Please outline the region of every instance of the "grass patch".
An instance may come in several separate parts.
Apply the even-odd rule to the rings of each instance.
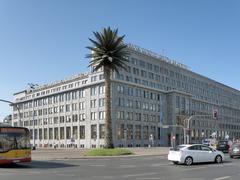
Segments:
[[[114,156],[129,155],[133,154],[130,150],[126,149],[118,148],[114,148],[112,149],[96,149],[88,150],[85,154],[85,156]]]

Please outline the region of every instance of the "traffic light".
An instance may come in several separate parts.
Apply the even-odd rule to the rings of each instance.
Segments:
[[[217,110],[213,110],[213,119],[217,119],[218,117],[218,111]]]

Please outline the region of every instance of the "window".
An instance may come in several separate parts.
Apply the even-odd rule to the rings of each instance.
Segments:
[[[124,139],[124,124],[118,124],[117,127],[117,137],[120,141],[120,139]]]
[[[83,113],[84,114],[79,114],[79,120],[81,121],[85,121],[85,114]]]
[[[99,119],[101,120],[105,119],[105,112],[104,111],[100,111],[99,114]]]
[[[73,126],[72,133],[72,138],[74,139],[78,139],[78,128],[77,130],[78,127],[77,126]]]
[[[117,90],[120,94],[124,94],[124,86],[120,85],[117,86]]]
[[[192,150],[201,150],[201,146],[199,145],[193,145],[195,146],[191,146],[187,149]]]
[[[54,139],[58,140],[59,138],[58,132],[58,128],[54,128]]]
[[[72,111],[76,111],[77,109],[77,103],[73,103],[72,106]]]
[[[70,104],[67,104],[65,107],[65,111],[68,112],[70,111]]]
[[[66,139],[71,139],[71,127],[66,127]]]
[[[123,121],[124,117],[124,111],[117,111],[117,119],[122,119]]]
[[[67,116],[66,117],[66,123],[71,122],[71,116],[69,115]]]
[[[65,98],[66,101],[70,101],[71,99],[71,93],[69,92],[64,95],[66,95]]]
[[[105,98],[104,100],[104,98],[100,98],[99,101],[99,107],[103,107],[104,105]]]
[[[54,113],[58,113],[58,107],[54,107]]]
[[[58,121],[58,117],[54,117],[54,124],[58,124],[59,122]]]
[[[78,120],[78,115],[77,114],[73,114],[72,117],[72,122],[77,122]]]
[[[85,126],[80,126],[79,130],[80,132],[80,139],[85,139]]]
[[[105,138],[105,125],[104,124],[100,124],[99,127],[99,135],[100,139],[101,139]]]
[[[85,102],[80,102],[79,105],[79,110],[84,110],[85,108]]]
[[[77,99],[77,92],[75,91],[73,92],[72,93],[72,98],[73,100]]]
[[[91,139],[96,139],[97,137],[97,125],[91,125]]]
[[[135,138],[136,140],[140,140],[141,138],[141,125],[135,125]]]
[[[64,112],[64,105],[61,105],[59,108],[60,113],[63,112]]]
[[[91,112],[91,120],[96,120],[96,112]]]
[[[93,96],[97,94],[97,87],[91,87],[91,96]]]
[[[64,116],[60,116],[60,123],[64,123],[65,121],[64,120]]]
[[[92,100],[90,102],[90,107],[92,108],[96,108],[96,99]]]
[[[92,76],[91,78],[91,82],[93,82],[97,81],[97,76]]]
[[[49,139],[53,139],[53,128],[49,128]]]
[[[212,149],[208,148],[210,147],[205,146],[201,146],[202,151],[212,151]]]
[[[102,85],[100,86],[99,87],[99,94],[104,94],[105,92],[105,87],[106,86]]]
[[[127,127],[127,138],[128,140],[133,139],[133,125],[128,124]]]
[[[99,80],[100,80],[104,79],[104,75],[102,74],[99,75]]]
[[[85,96],[85,90],[80,90],[79,92],[79,96],[80,98],[84,98]]]

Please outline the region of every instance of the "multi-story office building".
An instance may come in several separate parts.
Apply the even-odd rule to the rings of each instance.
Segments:
[[[111,99],[112,107],[112,124],[114,145],[120,147],[127,146],[131,147],[140,146],[148,146],[150,143],[156,146],[163,145],[170,145],[174,136],[176,143],[183,143],[183,127],[186,127],[187,119],[191,117],[189,133],[191,142],[198,142],[205,138],[215,134],[218,139],[222,139],[228,136],[231,138],[240,138],[240,92],[233,88],[227,86],[191,71],[186,66],[169,59],[133,45],[127,45],[130,53],[127,71],[120,70],[120,74],[113,74],[112,79]],[[15,94],[14,95],[15,102],[20,109],[20,114],[15,107],[13,113],[13,126],[21,125],[29,128],[35,140],[35,144],[39,147],[70,147],[74,146],[80,148],[102,147],[104,144],[104,136],[105,132],[104,123],[105,116],[104,107],[104,83],[103,72],[99,71],[78,75],[65,80],[46,85],[40,86],[34,89],[28,89]]]

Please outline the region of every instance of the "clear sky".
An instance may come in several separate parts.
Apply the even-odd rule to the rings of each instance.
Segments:
[[[85,47],[90,45],[88,37],[93,37],[92,31],[98,31],[107,26],[119,29],[119,35],[126,34],[125,43],[132,43],[153,51],[167,56],[189,66],[191,70],[238,89],[240,89],[239,79],[240,79],[240,0],[174,0],[73,0],[0,0],[0,99],[13,100],[13,93],[20,91],[27,87],[27,83],[32,82],[42,85],[53,81],[62,79],[78,73],[87,71],[88,59],[84,58],[88,52]],[[11,112],[8,105],[0,102],[0,120]]]

